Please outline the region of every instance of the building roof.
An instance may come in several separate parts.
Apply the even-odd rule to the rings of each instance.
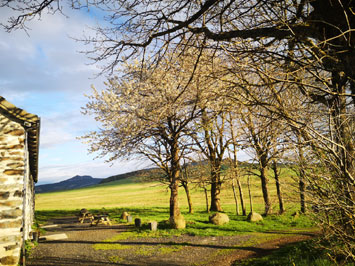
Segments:
[[[0,96],[0,113],[2,114],[11,120],[21,124],[26,130],[28,134],[28,138],[27,145],[28,145],[29,157],[30,171],[33,178],[36,183],[38,179],[38,165],[39,145],[40,123],[40,118],[36,115],[26,112],[26,111],[15,106]]]

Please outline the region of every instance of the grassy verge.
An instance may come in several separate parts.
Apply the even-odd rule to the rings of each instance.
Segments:
[[[271,215],[265,218],[262,222],[254,223],[250,223],[246,221],[246,217],[242,216],[238,216],[233,213],[233,206],[224,208],[230,218],[230,222],[222,226],[216,226],[208,222],[209,214],[200,209],[196,210],[194,214],[184,213],[183,214],[187,223],[186,229],[182,230],[170,230],[166,222],[169,217],[169,209],[165,207],[135,208],[88,209],[94,214],[107,213],[115,223],[126,223],[126,221],[120,219],[122,213],[126,211],[134,218],[141,218],[143,226],[141,230],[132,232],[132,234],[139,235],[145,234],[148,237],[154,237],[154,234],[159,234],[159,236],[178,235],[184,234],[202,236],[229,236],[254,232],[286,231],[301,230],[308,230],[315,226],[308,216],[293,217],[290,213],[283,215]],[[71,216],[79,213],[79,210],[47,210],[36,211],[36,217],[39,222],[44,223],[49,219],[56,217]],[[148,228],[148,223],[153,220],[158,221],[159,232],[151,232]]]
[[[239,265],[244,266],[306,266],[312,265],[313,266],[328,266],[339,265],[339,263],[332,261],[329,256],[325,250],[318,247],[314,240],[305,241],[285,246],[275,251],[270,255],[259,258],[249,259],[244,261],[240,261],[236,262],[235,266]],[[353,262],[346,264],[340,264],[346,266],[354,266]]]

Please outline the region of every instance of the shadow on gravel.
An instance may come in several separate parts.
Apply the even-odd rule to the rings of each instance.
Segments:
[[[252,251],[258,253],[266,252],[270,249],[266,249],[254,247],[250,247],[228,246],[216,245],[202,244],[198,244],[182,242],[183,243],[175,242],[147,242],[141,241],[137,242],[131,241],[110,242],[98,241],[77,241],[63,240],[59,240],[57,241],[48,241],[45,243],[52,244],[83,244],[87,245],[88,244],[92,245],[97,244],[113,245],[118,244],[130,246],[174,246],[193,247],[206,248],[226,250],[243,250]]]
[[[125,266],[159,266],[157,265],[164,266],[182,266],[179,264],[166,262],[166,261],[162,262],[162,264],[157,264],[157,262],[140,261],[140,262],[126,264],[128,263],[111,263],[99,261],[83,259],[82,258],[78,259],[66,259],[54,257],[43,257],[45,258],[38,259],[36,260],[36,264],[30,264],[30,266],[104,266],[102,265],[109,266],[118,266],[116,265]]]
[[[36,260],[36,264],[30,264],[28,265],[39,266],[68,266],[89,266],[87,265],[93,266],[97,266],[108,265],[106,266],[113,265],[120,265],[124,266],[129,264],[122,264],[110,263],[101,261],[97,261],[83,258],[79,258],[77,259],[73,258],[67,259],[68,258],[48,257],[44,257],[42,258],[37,258]],[[129,265],[132,266],[132,264]]]

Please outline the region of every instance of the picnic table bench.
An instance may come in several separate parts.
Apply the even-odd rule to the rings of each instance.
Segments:
[[[108,225],[112,225],[112,224],[110,220],[108,215],[96,215],[98,216],[94,216],[94,218],[92,222],[91,221],[91,226],[96,226],[100,224]]]
[[[78,219],[80,223],[84,223],[85,219],[89,219],[92,222],[94,219],[93,213],[92,215],[89,211],[85,210],[87,209],[82,209],[79,214],[79,218]]]

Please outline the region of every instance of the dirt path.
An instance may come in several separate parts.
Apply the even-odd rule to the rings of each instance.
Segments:
[[[118,265],[143,266],[154,265],[177,266],[189,266],[206,265],[231,266],[235,261],[257,256],[263,256],[283,245],[311,238],[314,233],[282,233],[278,232],[258,233],[253,233],[246,235],[211,237],[202,237],[185,235],[181,236],[146,238],[129,238],[112,242],[103,241],[121,233],[131,230],[133,226],[121,225],[91,227],[87,224],[78,224],[75,217],[58,219],[52,221],[59,226],[46,229],[48,234],[65,233],[69,238],[52,241],[40,241],[25,265],[48,266],[52,265],[61,266],[77,265],[81,266]]]

